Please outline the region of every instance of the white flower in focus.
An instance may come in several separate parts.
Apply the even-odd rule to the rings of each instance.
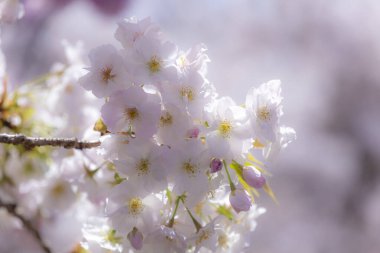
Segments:
[[[177,147],[177,152],[172,156],[173,162],[172,174],[174,187],[172,191],[178,195],[186,194],[185,204],[190,208],[195,205],[203,199],[208,191],[209,187],[208,178],[206,174],[211,160],[207,152],[205,145],[201,143],[201,141],[197,139],[192,139],[183,143],[182,146]]]
[[[283,98],[281,95],[281,80],[273,80],[263,84],[258,88],[251,88],[247,95],[246,100],[246,108],[249,114],[251,126],[256,139],[265,145],[268,142],[276,142],[276,133],[279,123],[279,119],[283,113],[282,114],[282,109],[281,102]]]
[[[145,36],[155,37],[158,38],[160,30],[158,26],[154,22],[153,24],[149,17],[139,21],[134,19],[127,19],[122,21],[118,23],[118,27],[115,33],[115,37],[122,45],[125,49],[129,49],[133,48],[134,44],[141,38]]]
[[[163,203],[155,196],[147,193],[141,190],[141,186],[136,182],[128,180],[115,186],[114,187],[109,197],[109,201],[106,212],[112,224],[112,227],[117,231],[123,233],[127,233],[135,227],[142,231],[144,231],[146,227],[150,227],[154,224],[158,224],[160,213]]]
[[[165,103],[173,104],[178,107],[182,109],[184,113],[188,112],[193,119],[202,119],[203,113],[204,108],[206,104],[210,102],[210,98],[206,96],[206,92],[205,87],[206,81],[200,73],[196,71],[192,70],[192,71],[181,73],[178,78],[175,77],[167,82],[169,83],[163,85],[161,90],[161,94]]]
[[[204,76],[207,72],[207,65],[210,61],[210,60],[207,54],[206,55],[207,47],[203,44],[199,44],[194,46],[186,52],[181,52],[178,57],[176,61],[176,64],[180,71],[184,73],[191,71],[197,71]]]
[[[133,131],[137,138],[150,138],[156,132],[161,113],[161,107],[158,95],[146,93],[142,87],[132,86],[129,88],[119,92],[111,96],[106,104],[104,104],[101,110],[101,114],[107,129],[113,133],[128,132]]]
[[[142,140],[135,138],[136,139],[131,139],[119,149],[119,160],[114,161],[117,171],[128,177],[128,180],[140,185],[142,189],[146,191],[147,193],[156,192],[163,190],[167,187],[166,176],[167,178],[167,168],[170,157],[170,149],[166,146],[159,146],[155,143],[149,140]]]
[[[188,131],[192,126],[191,121],[188,115],[184,113],[177,107],[171,104],[167,104],[161,114],[157,135],[158,141],[160,143],[171,146],[182,143],[184,139],[188,137]]]
[[[223,97],[215,101],[214,107],[210,113],[209,111],[210,125],[210,131],[206,137],[206,140],[208,144],[210,154],[215,157],[230,160],[240,156],[243,150],[244,141],[250,136],[247,130],[247,114],[245,109],[236,105],[232,99],[228,97]]]
[[[116,48],[111,45],[104,45],[92,50],[89,54],[90,65],[92,66],[88,68],[89,72],[79,80],[81,84],[86,90],[90,90],[95,96],[99,98],[106,97],[110,95],[116,91],[124,89],[132,85],[131,81],[130,81],[128,72],[125,67],[125,64],[123,58],[119,54]]]
[[[124,56],[126,60],[127,68],[131,70],[134,82],[139,85],[147,84],[160,85],[161,82],[165,81],[177,73],[177,71],[174,65],[175,57],[177,53],[177,49],[176,45],[170,42],[161,40],[155,37],[149,36],[144,36],[135,42],[133,50],[126,51]]]

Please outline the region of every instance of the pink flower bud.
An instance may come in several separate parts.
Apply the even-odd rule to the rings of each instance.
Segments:
[[[187,131],[187,137],[190,138],[197,138],[200,132],[199,128],[195,127]]]
[[[143,243],[143,236],[141,232],[135,227],[128,233],[127,237],[131,245],[134,249],[138,250],[142,249]]]
[[[211,172],[212,173],[213,173],[217,172],[221,170],[223,166],[223,164],[221,160],[217,158],[213,158],[210,164]]]
[[[252,167],[247,167],[249,168],[243,169],[243,177],[246,182],[251,186],[257,189],[261,188],[265,185],[266,181],[266,180],[260,171]]]
[[[247,211],[250,209],[251,205],[251,199],[243,189],[237,189],[231,192],[229,197],[230,203],[234,210],[238,213],[241,211]]]

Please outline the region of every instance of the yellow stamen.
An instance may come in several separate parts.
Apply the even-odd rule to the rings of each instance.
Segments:
[[[222,248],[227,249],[228,247],[228,238],[226,234],[224,233],[223,233],[219,235],[218,240],[218,245]]]
[[[133,215],[137,215],[141,213],[143,211],[144,207],[144,206],[141,199],[139,198],[133,198],[129,201],[128,205],[129,209],[129,213]]]
[[[58,183],[51,189],[53,196],[58,197],[62,195],[65,191],[65,187],[63,183]]]
[[[172,115],[168,112],[165,112],[160,118],[160,122],[161,126],[169,126],[173,123],[173,119]]]
[[[126,108],[124,112],[125,117],[129,120],[132,121],[138,118],[139,117],[139,113],[137,109],[138,108],[133,107],[131,108]]]
[[[141,175],[145,175],[149,173],[150,167],[150,163],[148,159],[141,159],[138,163],[136,167],[139,176]]]
[[[228,138],[230,136],[232,129],[232,125],[229,121],[225,120],[221,121],[218,127],[218,130],[221,136],[225,138]]]
[[[271,117],[271,115],[270,111],[267,106],[263,106],[263,107],[258,108],[257,113],[257,117],[262,121],[269,121]]]
[[[195,176],[195,175],[198,171],[198,167],[195,165],[189,162],[185,162],[182,167],[185,172],[190,176]]]
[[[195,98],[195,93],[191,87],[187,86],[183,86],[179,91],[179,93],[181,97],[186,99],[190,102],[194,100]]]
[[[198,245],[202,243],[204,241],[209,239],[211,235],[210,231],[204,230],[202,230],[198,233],[200,233],[199,237],[196,240],[196,244]]]
[[[153,56],[147,64],[148,67],[151,73],[155,73],[161,70],[161,63],[159,59],[155,56]]]
[[[112,74],[112,68],[108,67],[107,67],[103,69],[102,72],[102,79],[106,84],[116,76],[115,74]]]

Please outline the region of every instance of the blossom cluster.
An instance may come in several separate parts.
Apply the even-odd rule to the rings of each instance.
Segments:
[[[54,136],[68,136],[102,141],[99,148],[83,151],[39,149],[34,150],[0,147],[0,200],[17,204],[17,212],[31,221],[41,236],[40,240],[53,252],[250,252],[252,235],[256,225],[256,217],[265,211],[255,205],[256,198],[262,190],[275,199],[269,184],[269,168],[277,154],[295,138],[294,129],[281,125],[282,107],[281,84],[279,80],[273,80],[249,90],[243,104],[238,104],[231,98],[218,95],[214,86],[206,77],[209,60],[206,47],[200,43],[184,52],[165,38],[158,26],[147,18],[140,21],[133,19],[120,22],[114,36],[121,46],[104,45],[92,50],[89,55],[89,62],[85,70],[79,43],[75,48],[65,43],[67,63],[55,65],[43,82],[43,88],[24,89],[24,93],[33,95],[24,96],[24,104],[38,113],[25,117],[26,108],[10,115],[10,122],[17,122],[12,118],[19,117],[20,128],[7,128],[15,132],[24,132],[27,119],[40,123],[31,125],[27,133]],[[12,219],[0,209],[0,245],[17,245],[11,235],[17,231],[22,238],[27,238],[16,219]],[[3,112],[20,106],[20,96],[9,96],[1,106]],[[25,239],[24,252],[40,252],[38,245]]]
[[[114,167],[118,180],[117,185],[110,190],[106,211],[110,224],[123,239],[124,248],[147,249],[162,247],[162,252],[184,252],[189,248],[196,250],[207,248],[213,252],[232,247],[233,241],[227,231],[242,237],[245,233],[235,220],[229,216],[232,208],[236,214],[250,211],[254,192],[263,187],[271,192],[265,177],[264,161],[270,158],[291,141],[294,135],[294,130],[279,125],[282,113],[280,80],[273,80],[249,91],[244,106],[237,105],[230,97],[219,97],[214,87],[206,78],[208,60],[205,45],[197,45],[187,51],[180,51],[175,44],[165,39],[159,28],[148,19],[139,21],[126,20],[120,23],[115,35],[122,47],[118,49],[111,45],[103,45],[90,52],[88,73],[80,79],[81,85],[105,102],[101,109],[101,123],[104,127],[102,146],[103,155]],[[180,228],[189,224],[187,214],[175,212],[180,204],[189,214],[196,231],[190,232]],[[234,247],[247,247],[249,239],[238,242]],[[194,210],[199,217],[204,217],[201,222],[194,218],[190,210]],[[220,218],[223,209],[228,213],[227,218]],[[217,230],[222,225],[223,230]]]

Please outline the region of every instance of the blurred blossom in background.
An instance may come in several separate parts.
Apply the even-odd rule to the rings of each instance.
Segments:
[[[64,52],[60,42],[64,39],[72,43],[83,41],[85,55],[92,48],[105,43],[116,43],[113,37],[117,22],[126,17],[142,18],[149,16],[162,27],[163,31],[183,49],[202,42],[207,45],[212,62],[209,66],[209,78],[215,85],[222,95],[229,95],[242,104],[247,89],[271,79],[282,79],[283,86],[285,121],[296,129],[298,138],[281,156],[271,170],[273,174],[272,185],[280,202],[278,207],[266,196],[257,201],[268,208],[268,212],[257,221],[259,225],[252,240],[255,252],[313,252],[380,253],[380,72],[378,68],[380,64],[380,1],[368,0],[291,0],[285,1],[265,0],[201,0],[185,1],[163,0],[25,0],[25,17],[13,27],[5,27],[3,45],[8,61],[8,72],[13,84],[21,84],[49,71],[52,63],[63,60]]]

